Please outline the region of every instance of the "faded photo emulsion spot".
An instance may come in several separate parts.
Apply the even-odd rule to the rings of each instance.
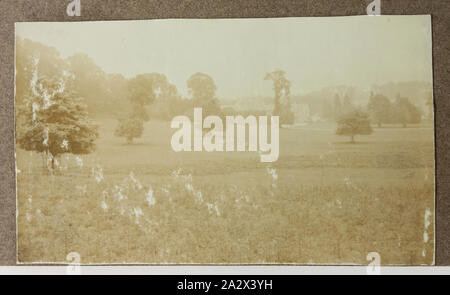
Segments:
[[[376,270],[381,265],[433,265],[435,253],[434,146],[431,16],[412,16],[379,16],[254,19],[186,19],[127,21],[16,23],[15,60],[15,140],[17,187],[17,259],[19,263],[70,263],[72,273],[85,264],[284,264],[369,265]]]

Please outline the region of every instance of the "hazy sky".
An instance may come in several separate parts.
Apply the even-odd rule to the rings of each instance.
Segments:
[[[106,73],[120,73],[129,78],[141,73],[152,72],[164,73],[183,95],[187,95],[186,82],[190,75],[196,72],[203,72],[212,76],[216,83],[219,97],[262,95],[273,95],[271,82],[263,80],[266,72],[281,69],[287,72],[287,76],[292,82],[292,94],[301,94],[328,86],[341,85],[357,86],[367,90],[372,84],[413,80],[432,81],[431,34],[431,21],[429,16],[359,16],[352,17],[288,18],[270,19],[170,20],[45,23],[16,23],[16,35],[56,47],[64,58],[78,52],[87,53]]]

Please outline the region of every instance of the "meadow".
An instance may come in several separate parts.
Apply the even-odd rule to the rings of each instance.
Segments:
[[[375,128],[373,135],[356,137],[356,143],[348,144],[348,138],[334,135],[335,124],[320,123],[280,130],[280,157],[275,163],[261,163],[257,152],[173,152],[170,146],[171,135],[170,122],[152,121],[146,123],[143,136],[127,146],[124,139],[113,136],[116,121],[104,119],[98,121],[100,135],[95,153],[82,156],[64,154],[58,160],[58,168],[52,172],[45,168],[42,155],[17,148],[18,232],[18,262],[66,262],[67,253],[80,252],[82,263],[229,263],[368,264],[366,257],[369,252],[379,252],[382,264],[431,264],[434,260],[434,152],[432,126],[424,126]]]

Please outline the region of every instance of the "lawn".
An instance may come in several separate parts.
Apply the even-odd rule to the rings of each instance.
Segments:
[[[62,155],[57,171],[51,173],[43,167],[42,155],[17,149],[18,227],[18,258],[20,262],[66,262],[66,254],[75,251],[81,254],[81,263],[270,263],[367,264],[366,255],[370,252],[379,252],[382,264],[431,264],[434,260],[434,165],[433,128],[424,126],[377,128],[371,136],[357,136],[355,145],[348,143],[348,138],[335,136],[333,124],[314,124],[280,131],[280,157],[275,163],[261,163],[257,152],[173,152],[170,146],[171,131],[169,122],[151,121],[146,124],[143,136],[130,145],[113,135],[116,121],[99,119],[100,133],[95,152],[86,156]]]

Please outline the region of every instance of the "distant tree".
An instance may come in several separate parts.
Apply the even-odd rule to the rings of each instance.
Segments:
[[[211,115],[215,115],[222,116],[220,104],[215,94],[217,88],[213,79],[209,75],[199,72],[194,74],[189,78],[187,82],[187,86],[192,97],[192,103],[194,107],[201,107],[205,116]]]
[[[109,88],[107,75],[104,72],[99,66],[95,64],[94,60],[84,53],[77,53],[67,58],[68,67],[68,71],[71,75],[71,79],[67,86],[71,90],[78,96],[83,97],[86,101],[90,115],[94,116],[104,112],[110,106],[112,102],[110,98]]]
[[[126,96],[128,99],[128,105],[124,108],[129,110],[126,115],[119,114],[118,124],[115,130],[115,135],[119,137],[125,137],[128,144],[132,143],[134,138],[139,138],[143,135],[144,122],[150,120],[150,112],[148,105],[152,104],[153,116],[160,119],[169,119],[172,113],[176,113],[179,107],[178,103],[181,103],[176,87],[168,81],[164,74],[156,73],[147,73],[138,75],[127,82],[127,89]],[[115,78],[120,80],[120,76]]]
[[[158,73],[147,73],[138,75],[130,80],[128,84],[128,97],[133,109],[132,117],[144,121],[148,121],[150,118],[147,106],[154,103],[157,99],[165,104],[177,98],[177,91],[174,85],[169,83],[165,75]]]
[[[403,127],[407,127],[407,124],[415,124],[421,122],[421,113],[420,109],[410,102],[408,98],[397,95],[396,99],[394,103],[395,123],[402,123]]]
[[[60,57],[58,52],[55,48],[44,45],[40,43],[18,37],[16,40],[15,61],[15,114],[16,138],[21,137],[26,130],[27,123],[26,116],[22,116],[19,112],[23,112],[33,93],[32,89],[39,77],[45,77],[49,78],[56,77],[61,77],[64,71],[66,64]]]
[[[147,121],[150,119],[147,111],[146,106],[153,102],[155,94],[154,93],[154,89],[152,84],[146,76],[142,75],[139,75],[129,80],[127,88],[128,88],[128,98],[132,107],[133,112],[132,117],[133,117],[142,121]]]
[[[194,100],[209,100],[215,97],[215,92],[217,89],[213,79],[208,75],[203,73],[198,72],[192,75],[191,75],[187,82],[187,86]]]
[[[273,115],[280,116],[280,124],[292,124],[294,121],[294,114],[291,107],[290,94],[290,89],[291,83],[285,76],[285,71],[277,70],[266,74],[264,80],[271,80],[273,83],[273,89],[275,94],[274,101],[274,108]]]
[[[128,90],[128,81],[123,75],[119,74],[108,74],[106,77],[107,82],[108,98],[111,103],[105,106],[105,111],[107,111],[109,116],[116,118],[120,116],[123,112],[123,110],[127,108],[130,104],[130,102],[127,98],[129,93]]]
[[[336,93],[334,100],[334,115],[335,119],[339,118],[342,112],[342,107],[339,95],[337,94]]]
[[[56,49],[28,39],[21,39],[19,36],[16,40],[15,65],[15,103],[20,105],[24,103],[24,100],[32,94],[31,82],[39,77],[45,77],[49,78],[56,77],[60,77],[67,68],[66,62],[60,57],[59,53]]]
[[[127,118],[125,119],[119,119],[119,123],[116,129],[115,130],[115,135],[119,137],[123,137],[127,139],[127,144],[131,144],[132,143],[134,138],[138,138],[142,136],[143,132],[143,121],[139,119],[133,118]]]
[[[47,163],[49,159],[54,170],[57,157],[62,154],[66,153],[79,154],[86,154],[90,153],[94,150],[95,146],[94,142],[98,136],[97,126],[93,124],[88,118],[87,113],[87,107],[84,102],[65,89],[65,81],[62,79],[47,79],[43,78],[36,81],[33,86],[33,94],[26,98],[26,102],[20,106],[18,113],[23,119],[24,129],[17,138],[17,142],[20,147],[26,150],[40,152],[46,155]]]
[[[392,104],[387,97],[379,94],[374,96],[372,92],[367,106],[367,109],[371,120],[379,126],[380,128],[383,123],[389,123],[392,119],[392,112],[393,108]]]
[[[355,107],[351,98],[347,95],[345,95],[343,99],[342,110],[340,111],[344,112],[342,113],[349,112],[355,109]]]
[[[350,137],[350,140],[353,144],[355,135],[367,135],[372,134],[373,130],[372,130],[368,116],[366,113],[359,109],[355,109],[345,113],[340,116],[337,121],[337,126],[336,135],[345,135]]]
[[[151,117],[158,119],[165,120],[170,120],[174,117],[178,115],[183,115],[188,108],[189,110],[192,106],[192,100],[187,99],[183,99],[178,93],[176,86],[172,84],[162,75],[165,78],[160,80],[156,87],[155,94],[155,98],[154,102],[150,106],[149,110]]]
[[[149,113],[152,118],[163,120],[170,120],[176,116],[181,115],[192,113],[192,100],[188,99],[184,99],[177,95],[176,96],[172,96],[164,98],[158,98],[150,107]]]

